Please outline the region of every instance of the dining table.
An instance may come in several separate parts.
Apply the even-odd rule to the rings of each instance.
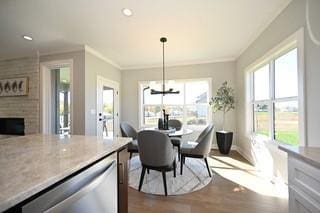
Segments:
[[[144,127],[140,129],[140,131],[143,130],[152,130],[161,132],[168,135],[170,137],[181,137],[187,135],[189,135],[193,133],[193,130],[188,128],[182,128],[179,130],[174,129],[176,128],[170,128],[167,130],[162,129],[158,129],[158,127]]]

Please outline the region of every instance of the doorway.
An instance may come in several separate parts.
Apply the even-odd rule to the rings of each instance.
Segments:
[[[40,81],[41,87],[40,91],[41,103],[40,107],[41,109],[41,132],[45,134],[55,134],[68,135],[72,134],[72,70],[73,60],[65,60],[63,61],[57,61],[47,62],[41,63]]]
[[[52,76],[52,95],[54,98],[54,107],[52,112],[53,116],[54,117],[52,126],[54,127],[54,133],[56,134],[69,135],[70,133],[70,120],[71,122],[70,115],[70,67],[66,66],[60,68],[51,70]]]
[[[119,136],[119,83],[111,81],[100,76],[98,76],[97,81],[97,136],[110,137]]]

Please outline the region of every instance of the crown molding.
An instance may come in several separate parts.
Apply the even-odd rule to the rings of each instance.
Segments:
[[[268,27],[284,10],[284,9],[288,7],[288,5],[293,1],[291,0],[287,1],[289,2],[283,2],[281,6],[274,12],[271,18],[267,20],[267,21],[258,28],[260,29],[255,32],[257,33],[254,33],[251,39],[249,39],[245,46],[240,50],[238,55],[236,56],[236,60],[238,60],[241,55],[255,42]]]
[[[310,0],[307,0],[306,3],[306,24],[309,35],[314,44],[317,44],[315,45],[320,46],[320,38],[318,39],[313,32],[310,19]]]
[[[85,50],[84,45],[81,45],[77,46],[68,48],[58,49],[60,50],[48,51],[39,51],[39,55],[41,56],[45,56],[59,54],[68,53],[78,51]]]
[[[77,47],[66,49],[65,49],[57,51],[53,51],[41,52],[41,54],[39,55],[43,56],[57,54],[68,53],[78,51],[84,51],[89,53],[106,62],[110,64],[120,70],[121,68],[121,67],[110,59],[106,57],[102,54],[91,47],[87,45],[82,45]]]
[[[189,61],[179,62],[167,63],[166,62],[165,67],[172,67],[183,66],[194,65],[209,64],[213,63],[230,62],[234,61],[237,59],[234,57],[227,57],[225,58],[218,58],[209,60]],[[121,67],[121,70],[130,70],[147,69],[156,68],[160,68],[162,67],[162,63],[158,63],[158,64],[145,65],[135,66],[125,66]]]
[[[120,70],[122,69],[121,66],[116,63],[110,59],[106,57],[102,54],[94,49],[87,45],[84,46],[85,50],[86,51],[97,57],[102,60],[110,64]]]

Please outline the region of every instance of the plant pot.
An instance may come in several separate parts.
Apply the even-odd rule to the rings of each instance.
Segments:
[[[229,154],[232,144],[233,136],[233,132],[221,131],[217,131],[216,133],[216,137],[219,150],[220,153],[223,154]]]

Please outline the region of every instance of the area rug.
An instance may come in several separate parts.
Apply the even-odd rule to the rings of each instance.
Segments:
[[[200,159],[186,158],[184,167],[183,168],[183,175],[180,175],[180,162],[177,162],[176,178],[173,177],[173,171],[168,172],[166,173],[167,183],[167,187],[168,195],[179,195],[188,193],[199,190],[209,184],[212,179],[209,176],[204,160]],[[143,184],[141,191],[150,194],[160,195],[164,195],[164,189],[162,176],[161,172],[150,170],[149,175],[146,171]],[[141,164],[139,156],[134,156],[129,162],[129,186],[137,190],[138,190],[141,172]],[[214,176],[213,171],[211,176]]]

